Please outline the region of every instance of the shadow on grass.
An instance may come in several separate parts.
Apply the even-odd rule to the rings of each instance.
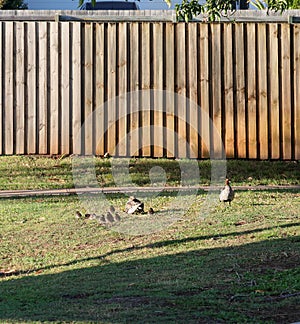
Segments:
[[[99,257],[99,265],[87,268],[79,268],[53,274],[43,274],[41,269],[39,275],[7,278],[0,283],[0,322],[17,321],[88,321],[106,323],[166,323],[170,322],[183,323],[215,323],[272,321],[280,323],[297,321],[300,317],[300,279],[299,262],[300,236],[291,238],[272,240],[226,248],[198,249],[184,253],[158,256],[145,259],[135,259],[134,249],[118,250]],[[133,260],[111,263],[102,258],[113,253],[120,253],[131,251]],[[161,246],[172,245],[204,239],[209,237],[200,237],[188,239],[162,242],[156,244],[139,247],[139,249],[149,249]]]
[[[285,224],[269,227],[258,228],[250,230],[243,231],[239,231],[227,233],[214,235],[210,235],[191,237],[175,240],[168,240],[139,246],[135,246],[123,249],[119,249],[111,251],[99,256],[95,257],[91,257],[78,260],[79,259],[66,263],[48,266],[31,270],[12,272],[8,275],[4,276],[15,276],[34,273],[46,270],[57,268],[64,266],[70,266],[81,263],[89,261],[101,260],[105,258],[115,254],[119,254],[127,252],[132,252],[145,249],[152,249],[164,247],[169,246],[175,246],[181,244],[200,241],[202,240],[217,239],[229,237],[245,235],[254,234],[266,231],[280,228],[284,228],[295,227],[300,226],[300,223],[292,223],[288,224]],[[3,276],[0,271],[0,277]]]
[[[1,157],[0,162],[0,186],[4,189],[33,189],[37,187],[56,188],[73,188],[72,159],[54,160],[53,158],[37,157],[11,156],[13,157]],[[227,167],[227,176],[231,178],[233,184],[279,184],[299,184],[300,178],[300,173],[299,162],[293,161],[266,161],[244,160],[233,160],[227,159],[226,163]],[[181,179],[181,171],[179,161],[170,159],[155,159],[131,158],[128,166],[131,179],[136,185],[143,186],[151,184],[149,173],[152,168],[159,166],[166,172],[167,183],[171,185],[179,184]],[[99,181],[103,187],[107,187],[115,185],[112,175],[111,164],[112,160],[97,158],[92,162],[95,162],[95,170]],[[211,160],[198,160],[200,175],[200,179],[195,179],[191,174],[191,181],[195,180],[195,185],[202,184],[209,184],[211,177]],[[193,160],[179,160],[186,164],[196,162]],[[91,166],[91,162],[87,162],[87,166]],[[64,182],[60,182],[63,178]]]

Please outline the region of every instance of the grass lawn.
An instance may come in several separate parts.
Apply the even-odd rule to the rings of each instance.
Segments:
[[[75,219],[75,210],[83,210],[77,196],[0,199],[0,323],[30,323],[47,322],[66,323],[269,323],[292,323],[300,320],[300,192],[295,190],[281,191],[236,191],[236,197],[231,206],[216,204],[206,218],[197,213],[204,201],[205,193],[200,192],[195,202],[182,219],[162,231],[142,236],[128,236],[98,225],[94,220]],[[229,163],[229,171],[234,183],[244,183],[250,175],[257,182],[284,182],[293,183],[299,180],[299,172],[291,162],[277,174],[261,166],[257,171],[254,164],[245,165],[249,172],[240,175],[234,166],[236,162]],[[47,166],[34,159],[35,170],[39,170],[41,181],[35,184],[41,187],[53,186],[47,179],[51,172],[66,185],[71,184],[69,161],[47,160]],[[1,186],[31,188],[38,175],[27,167],[13,164],[13,159],[5,166],[15,172],[8,182],[3,175],[4,157],[1,163]],[[151,201],[156,210],[163,209],[171,196],[163,193]],[[123,208],[128,197],[112,194],[109,198],[116,208]],[[24,176],[28,176],[28,182],[24,181]],[[58,168],[51,169],[57,162]],[[22,164],[30,160],[24,158]],[[62,184],[57,180],[57,187]],[[137,216],[138,223],[142,216]]]
[[[72,158],[70,157],[56,159],[52,158],[29,156],[0,156],[0,190],[29,189],[41,189],[70,188],[74,187],[72,172]],[[275,185],[300,184],[300,164],[296,161],[292,162],[260,161],[227,160],[227,174],[231,179],[233,185]],[[134,185],[141,186],[146,186],[150,184],[149,171],[154,169],[154,167],[165,170],[166,175],[166,185],[176,186],[180,183],[181,177],[181,172],[180,165],[177,160],[157,159],[130,159],[128,166],[130,177]],[[99,185],[104,187],[115,186],[114,176],[122,179],[122,175],[112,174],[111,165],[115,160],[111,159],[107,159],[95,158],[95,169],[97,180]],[[209,185],[211,176],[211,163],[209,160],[199,161],[199,165],[200,179],[194,179],[196,185]],[[197,163],[183,160],[183,163]],[[192,173],[189,178],[194,178]]]

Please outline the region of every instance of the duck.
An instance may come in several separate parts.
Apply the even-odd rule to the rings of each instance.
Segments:
[[[234,191],[231,186],[230,184],[230,180],[227,178],[225,181],[225,186],[221,192],[219,196],[220,201],[226,203],[224,202],[229,202],[230,205],[231,203],[231,202],[234,198]]]
[[[131,196],[127,202],[125,206],[125,212],[129,214],[132,214],[136,212],[139,213],[143,213],[144,211],[144,202],[143,204],[140,200],[133,196]]]

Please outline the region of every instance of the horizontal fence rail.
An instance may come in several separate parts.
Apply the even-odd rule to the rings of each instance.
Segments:
[[[117,156],[186,157],[205,158],[222,156],[223,152],[217,141],[221,137],[227,158],[272,159],[300,160],[300,26],[286,23],[221,23],[217,24],[156,22],[0,22],[0,90],[0,154],[88,154],[103,155],[107,152]],[[176,96],[189,99],[183,101]]]
[[[164,22],[169,21],[176,22],[176,14],[175,10],[0,10],[0,21],[79,21],[104,21],[117,22],[121,21],[125,22],[140,21],[159,21]],[[219,21],[226,22],[243,22],[286,23],[300,23],[300,10],[296,9],[289,9],[282,13],[263,10],[236,10],[232,12],[227,16],[221,16]],[[207,17],[205,14],[201,14],[193,18],[193,21],[199,22],[203,22],[207,21]]]
[[[0,10],[0,21],[76,21],[82,21],[113,22],[111,21],[117,22],[121,21],[125,22],[138,21],[166,21],[176,22],[176,15],[175,11],[169,10]],[[289,17],[287,16],[282,19],[286,22]],[[281,17],[274,17],[277,19]],[[293,16],[295,13],[291,13]]]

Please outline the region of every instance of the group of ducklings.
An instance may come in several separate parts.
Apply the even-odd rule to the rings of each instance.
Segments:
[[[77,219],[83,219],[96,220],[101,225],[112,224],[121,221],[121,217],[119,213],[115,210],[114,206],[111,205],[108,210],[105,214],[98,215],[94,213],[90,214],[88,213],[83,215],[78,211],[76,211],[76,215],[75,215]],[[125,206],[125,212],[128,214],[145,214],[144,207],[144,203],[140,201],[140,200],[133,196],[131,196],[127,202]],[[154,214],[154,209],[150,208],[149,207],[148,214]]]

